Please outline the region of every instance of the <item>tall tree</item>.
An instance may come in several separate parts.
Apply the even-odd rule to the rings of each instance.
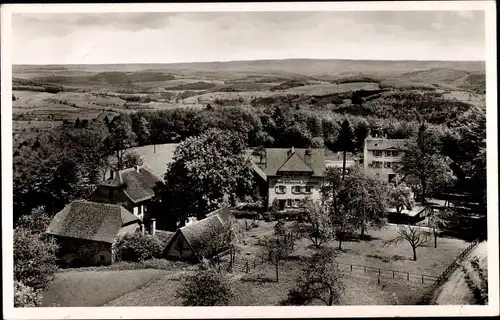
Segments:
[[[131,124],[125,120],[123,116],[117,116],[111,121],[110,126],[110,133],[107,140],[107,144],[112,151],[116,153],[117,162],[117,166],[119,170],[123,169],[123,158],[125,153],[125,149],[132,147],[136,142],[136,134],[132,130]]]
[[[332,238],[332,230],[331,221],[328,212],[328,208],[319,201],[314,201],[306,198],[305,203],[306,211],[309,227],[307,231],[307,235],[315,247],[318,249],[320,248],[322,244],[326,242]]]
[[[340,129],[338,138],[337,143],[337,148],[343,152],[342,180],[344,180],[345,175],[346,161],[346,153],[353,151],[355,147],[356,137],[353,129],[348,119],[345,119],[342,124]]]
[[[437,138],[433,133],[429,131],[426,124],[422,123],[419,128],[418,133],[416,138],[410,140],[408,144],[408,148],[405,152],[399,165],[395,168],[397,172],[403,175],[403,179],[409,178],[419,182],[420,200],[424,205],[426,201],[426,196],[429,191],[440,187],[440,186],[449,184],[453,178],[451,170],[447,164],[446,158],[439,154],[439,144]]]
[[[232,205],[238,197],[243,197],[251,194],[254,182],[250,163],[244,153],[247,146],[243,143],[244,139],[241,135],[215,129],[210,129],[195,137],[188,138],[177,147],[174,153],[173,162],[169,164],[165,178],[165,186],[161,187],[158,204],[163,208],[161,212],[167,215],[176,216],[181,225],[185,223],[188,214],[202,218],[209,212],[225,205]],[[159,221],[163,217],[157,217]]]

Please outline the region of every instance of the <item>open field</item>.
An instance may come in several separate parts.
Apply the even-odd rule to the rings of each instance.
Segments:
[[[55,304],[62,307],[77,307],[100,306],[142,286],[170,272],[165,270],[145,269],[141,270],[103,271],[87,271],[65,272],[56,274],[55,280],[50,283],[43,293],[43,302],[44,306],[51,306]]]
[[[135,152],[139,154],[142,158],[145,165],[151,169],[154,173],[161,177],[162,177],[166,170],[168,164],[172,161],[175,149],[179,144],[173,143],[171,144],[149,145],[127,149],[129,151]]]

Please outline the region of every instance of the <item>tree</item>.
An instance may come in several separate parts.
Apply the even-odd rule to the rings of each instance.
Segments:
[[[326,242],[332,238],[332,227],[327,207],[319,201],[313,201],[309,199],[306,199],[305,202],[307,218],[310,227],[307,233],[307,235],[315,247],[318,249],[320,248],[322,244]]]
[[[335,252],[329,248],[324,248],[319,252],[314,254],[306,263],[303,267],[295,288],[290,291],[286,300],[281,303],[285,305],[306,305],[315,300],[320,300],[328,306],[341,303],[342,296],[345,291],[345,286],[343,281],[345,274],[338,266],[335,262]]]
[[[121,116],[117,116],[111,121],[110,126],[110,133],[107,139],[107,144],[112,151],[116,152],[117,164],[118,171],[124,169],[123,162],[123,158],[125,153],[125,149],[132,147],[136,141],[136,134],[132,130],[131,125]]]
[[[407,210],[411,210],[414,204],[412,195],[411,190],[405,183],[400,183],[396,185],[392,184],[389,185],[388,198],[388,205],[396,209],[397,214],[401,214],[402,211],[405,207]]]
[[[343,182],[342,187],[338,190],[340,203],[344,212],[349,212],[347,215],[352,217],[356,226],[360,228],[362,237],[364,235],[367,225],[379,229],[387,223],[386,214],[386,209],[387,197],[382,183],[377,179],[365,175],[363,171],[358,168],[354,168],[352,172]]]
[[[132,123],[136,125],[135,126],[134,131],[136,134],[139,145],[145,145],[149,143],[150,139],[150,125],[146,118],[143,116],[139,116],[139,118],[137,121]]]
[[[311,148],[315,148],[320,149],[324,148],[324,141],[322,137],[313,137],[311,141]]]
[[[33,209],[29,215],[24,215],[20,217],[16,224],[16,228],[21,228],[29,231],[34,234],[40,235],[44,233],[47,229],[51,221],[51,217],[46,213],[44,207],[38,207]]]
[[[426,209],[428,217],[428,225],[432,230],[434,241],[434,247],[437,248],[437,239],[439,235],[439,231],[444,228],[451,226],[455,221],[454,213],[451,209],[447,208],[443,209],[444,210],[435,209],[431,203],[426,203]]]
[[[224,206],[233,204],[238,197],[243,197],[252,193],[254,183],[250,161],[246,157],[244,153],[246,148],[241,135],[215,129],[210,129],[197,136],[188,138],[177,147],[174,153],[173,162],[169,164],[165,178],[165,185],[161,187],[158,204],[162,207],[162,215],[175,216],[182,226],[187,219],[187,213],[191,214],[201,219],[209,212]]]
[[[445,158],[438,153],[439,146],[436,136],[429,131],[426,124],[422,123],[419,128],[417,137],[409,141],[408,148],[405,152],[400,163],[395,169],[396,172],[401,174],[405,177],[402,179],[413,179],[419,182],[419,187],[421,201],[424,205],[426,200],[426,195],[431,188],[438,189],[444,185],[449,185],[450,181],[453,177],[451,170],[447,164]]]
[[[416,249],[427,244],[429,240],[428,233],[422,230],[418,227],[409,225],[408,226],[400,228],[398,232],[398,236],[395,238],[386,242],[386,245],[391,245],[400,243],[405,241],[409,243],[412,248],[413,252],[413,260],[416,261],[417,259]]]
[[[282,263],[288,256],[292,250],[292,243],[286,238],[288,237],[281,235],[278,231],[278,233],[272,236],[265,239],[264,242],[265,253],[268,257],[268,261],[275,266],[276,283],[279,281],[279,267]]]
[[[230,281],[223,272],[209,269],[204,269],[200,268],[195,274],[187,277],[183,286],[176,293],[177,297],[181,299],[184,306],[224,306],[228,305],[233,295],[233,293],[229,285]]]
[[[144,161],[143,160],[141,156],[136,152],[131,152],[129,151],[125,153],[123,157],[123,163],[122,165],[124,169],[127,168],[131,168],[135,166],[142,166]]]
[[[52,280],[57,269],[56,262],[56,252],[58,247],[54,241],[49,238],[44,239],[41,235],[33,233],[26,229],[18,228],[14,230],[14,279],[21,282],[26,285],[35,289],[42,289]]]
[[[42,298],[43,300],[42,294],[40,290],[35,290],[32,288],[23,284],[22,282],[18,281],[14,281],[14,307],[42,307]]]
[[[336,143],[338,149],[343,152],[342,180],[344,180],[345,175],[346,161],[346,153],[354,150],[356,138],[354,131],[348,119],[345,119],[342,124],[339,133],[338,139]]]

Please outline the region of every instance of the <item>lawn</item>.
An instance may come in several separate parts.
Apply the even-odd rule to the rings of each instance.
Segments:
[[[143,158],[144,164],[152,170],[156,174],[162,177],[164,172],[167,170],[167,165],[172,162],[174,151],[178,144],[174,143],[169,144],[149,145],[138,147],[131,148],[127,150],[136,152]]]
[[[432,276],[439,276],[467,245],[465,241],[448,238],[438,238],[438,249],[431,247],[418,248],[416,261],[411,260],[411,248],[405,243],[389,247],[383,246],[383,242],[395,236],[398,230],[396,226],[389,226],[382,230],[368,230],[373,239],[369,241],[347,242],[342,245],[344,249],[338,252],[337,262],[341,263],[346,275],[344,282],[347,289],[342,299],[341,305],[367,305],[416,304],[432,287],[433,279],[427,277],[422,284],[420,273]],[[242,263],[238,263],[230,275],[231,286],[235,294],[229,305],[236,306],[248,306],[279,305],[280,301],[286,298],[288,291],[294,287],[300,271],[299,258],[313,253],[315,249],[311,247],[309,239],[300,239],[296,243],[292,257],[280,266],[280,281],[258,282],[242,281],[242,277],[247,277],[241,267]],[[175,297],[175,293],[183,283],[183,278],[189,271],[182,271],[156,280],[141,288],[128,293],[108,303],[107,306],[170,306],[179,305],[180,301]],[[259,226],[246,232],[244,242],[241,246],[240,259],[249,259],[249,274],[260,274],[270,279],[274,279],[275,273],[274,266],[267,263],[261,264],[258,258],[255,268],[252,262],[254,258],[259,257],[262,249],[258,244],[258,239],[272,233],[275,222],[258,221]],[[349,264],[364,265],[382,269],[379,284],[377,272],[368,270],[365,274],[363,268],[350,270]],[[396,274],[393,279],[392,272],[383,269],[399,270],[410,273],[410,281],[406,273]],[[336,247],[338,243],[334,241],[328,245]],[[239,220],[240,224],[244,225],[244,220]],[[288,227],[294,222],[286,222]]]
[[[160,277],[172,272],[167,270],[147,269],[142,270],[101,271],[82,271],[64,272],[56,274],[56,278],[50,283],[43,293],[43,307],[52,306],[54,305],[62,307],[92,307],[101,306],[131,291],[135,290]]]

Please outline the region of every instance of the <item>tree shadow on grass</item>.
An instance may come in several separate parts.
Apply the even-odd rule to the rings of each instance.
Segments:
[[[399,255],[386,256],[374,255],[371,254],[366,256],[370,258],[376,259],[385,263],[389,263],[392,261],[411,260],[412,260],[411,258]]]

